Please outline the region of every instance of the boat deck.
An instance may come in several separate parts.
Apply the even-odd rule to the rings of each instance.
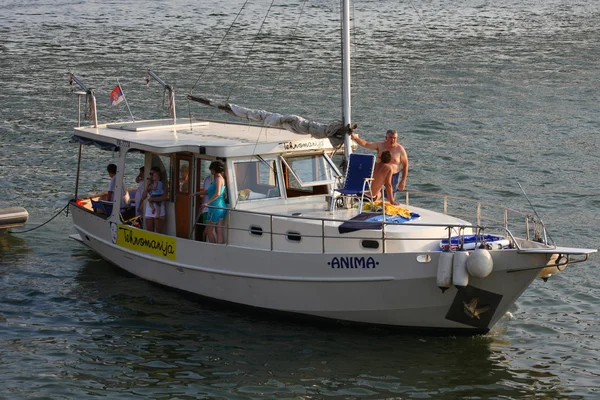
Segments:
[[[440,241],[448,236],[450,226],[455,235],[459,231],[459,227],[468,227],[466,233],[473,233],[472,223],[462,219],[418,207],[410,207],[411,212],[421,215],[417,218],[403,223],[372,221],[366,220],[381,213],[359,213],[357,209],[337,209],[333,215],[322,203],[315,202],[269,206],[267,214],[262,207],[231,210],[227,226],[230,245],[248,244],[248,232],[254,229],[259,231],[261,236],[253,239],[253,245],[260,248],[288,251],[302,249],[306,252],[337,252],[358,253],[363,252],[366,245],[373,246],[380,251],[391,252],[418,251],[435,251],[440,249]]]
[[[306,203],[290,205],[291,204],[269,206],[269,214],[280,216],[295,217],[308,220],[313,219],[317,222],[324,220],[328,221],[333,225],[338,225],[346,221],[352,220],[360,214],[356,208],[348,209],[343,209],[337,208],[333,214],[321,204],[315,203],[312,204]],[[388,220],[387,223],[389,228],[392,232],[409,231],[417,230],[432,226],[472,226],[471,222],[449,215],[419,207],[412,206],[408,208],[413,213],[419,214],[419,217],[403,223],[395,223]],[[258,207],[252,208],[245,208],[244,211],[260,213],[264,211],[264,206]],[[378,214],[383,215],[380,211]]]

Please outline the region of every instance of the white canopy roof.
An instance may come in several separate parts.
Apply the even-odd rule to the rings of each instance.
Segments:
[[[183,151],[221,157],[233,157],[248,156],[259,154],[282,153],[321,149],[334,149],[328,139],[318,139],[298,134],[279,128],[269,128],[258,126],[225,122],[179,119],[175,125],[171,119],[104,124],[97,127],[85,127],[75,128],[76,136],[94,141],[107,143],[120,147],[125,147],[158,153],[167,153]]]

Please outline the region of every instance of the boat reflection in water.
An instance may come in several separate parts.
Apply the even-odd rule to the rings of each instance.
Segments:
[[[147,393],[204,395],[216,398],[230,398],[237,395],[274,398],[305,395],[318,397],[349,396],[359,398],[385,396],[444,398],[493,397],[500,393],[507,398],[560,398],[568,384],[552,373],[522,366],[514,367],[506,349],[511,346],[494,335],[466,338],[405,335],[391,329],[364,326],[360,329],[344,323],[306,324],[296,318],[281,319],[279,315],[248,312],[248,308],[203,301],[182,292],[166,295],[163,288],[126,273],[101,260],[85,261],[91,254],[75,249],[73,258],[83,260],[76,279],[80,287],[76,292],[82,310],[87,302],[93,330],[73,345],[79,357],[67,367],[66,372],[86,370],[85,378],[111,375],[111,390],[130,390],[142,386]],[[98,363],[97,359],[118,361],[113,363]]]

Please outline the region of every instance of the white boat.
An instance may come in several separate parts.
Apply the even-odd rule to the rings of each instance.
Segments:
[[[166,204],[166,233],[160,234],[143,230],[134,223],[130,209],[96,207],[99,195],[81,197],[71,202],[70,209],[78,239],[108,261],[144,279],[195,294],[252,307],[335,320],[464,334],[487,333],[539,274],[546,276],[564,269],[568,265],[584,261],[597,250],[557,246],[550,240],[540,218],[471,199],[409,191],[402,194],[403,205],[412,214],[406,221],[366,213],[352,201],[340,201],[337,191],[339,172],[331,156],[336,149],[328,137],[311,137],[281,128],[197,119],[177,119],[171,90],[172,119],[102,124],[75,128],[74,139],[80,143],[80,161],[84,144],[95,144],[115,152],[118,166],[115,192],[134,177],[129,172],[142,161],[146,171],[158,164],[166,173],[166,186],[171,194]],[[199,200],[188,195],[200,189],[211,160],[224,160],[228,202],[224,244],[202,242]],[[344,127],[351,127],[348,23],[344,27]],[[92,116],[95,106],[94,92],[73,76],[76,83],[86,92]],[[353,151],[347,133],[341,129],[346,156]],[[476,248],[468,251],[460,242],[475,235]],[[500,245],[486,246],[485,238],[489,234],[499,238]],[[344,2],[343,21],[348,21],[348,2]]]

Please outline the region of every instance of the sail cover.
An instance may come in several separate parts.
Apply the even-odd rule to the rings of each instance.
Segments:
[[[351,134],[351,129],[338,120],[328,124],[308,120],[302,117],[295,115],[284,115],[263,110],[259,110],[251,109],[228,103],[223,104],[219,104],[210,99],[202,98],[189,95],[188,99],[213,107],[220,109],[236,117],[246,119],[250,121],[261,123],[266,126],[283,128],[295,133],[302,134],[307,134],[318,139],[328,138],[333,146],[338,146],[344,143],[344,134]]]

